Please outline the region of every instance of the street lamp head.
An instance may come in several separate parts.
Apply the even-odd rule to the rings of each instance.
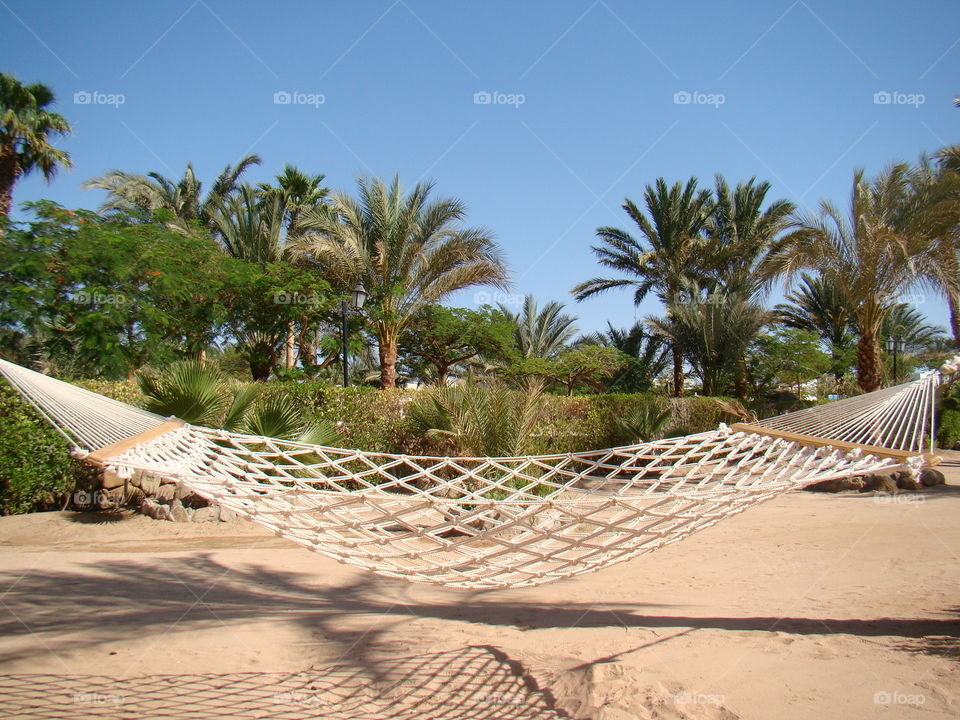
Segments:
[[[368,294],[361,284],[357,283],[351,290],[351,301],[353,309],[358,310],[362,308],[368,296]]]

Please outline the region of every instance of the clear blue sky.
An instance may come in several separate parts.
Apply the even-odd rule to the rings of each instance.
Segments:
[[[287,162],[326,175],[330,186],[350,189],[357,173],[436,180],[438,191],[467,201],[470,223],[490,227],[504,247],[514,274],[516,293],[569,302],[583,329],[628,324],[659,308],[653,300],[635,309],[627,292],[573,305],[568,289],[598,272],[589,248],[598,225],[628,225],[620,205],[626,195],[639,201],[645,184],[662,175],[670,181],[696,175],[708,186],[717,171],[733,182],[755,175],[773,182],[773,194],[812,206],[823,196],[846,202],[853,167],[877,168],[959,140],[960,112],[952,103],[960,91],[960,2],[947,0],[906,3],[892,0],[695,2],[393,0],[348,3],[179,0],[160,2],[0,0],[0,70],[53,86],[76,133],[64,143],[76,167],[47,187],[38,177],[24,180],[16,190],[15,202],[45,197],[72,207],[98,207],[103,194],[79,189],[82,180],[111,168],[179,176],[189,160],[206,180],[249,151],[265,161],[248,179],[267,180]],[[938,324],[946,323],[942,299],[930,297],[919,308]],[[502,93],[490,104],[475,104],[476,92]],[[275,92],[302,93],[289,104],[274,103]],[[123,94],[123,105],[101,104],[112,95]],[[472,293],[453,301],[469,306],[476,299]]]

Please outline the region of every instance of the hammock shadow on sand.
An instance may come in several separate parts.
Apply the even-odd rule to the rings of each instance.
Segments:
[[[409,593],[410,585],[366,576],[353,584],[330,586],[305,581],[300,574],[255,567],[236,568],[216,562],[208,553],[187,558],[164,558],[162,562],[100,561],[76,572],[35,569],[0,577],[0,591],[6,591],[0,611],[0,636],[8,638],[40,636],[44,642],[31,643],[34,649],[0,653],[0,662],[20,661],[50,652],[68,652],[104,643],[124,641],[133,635],[215,629],[230,621],[275,620],[302,625],[305,636],[315,635],[352,656],[374,655],[391,642],[390,633],[397,625],[423,618],[527,629],[624,627],[717,629],[735,632],[776,632],[803,635],[847,634],[861,637],[934,638],[960,638],[960,617],[922,618],[715,617],[667,614],[663,605],[591,602],[554,604],[500,600],[488,592],[448,591],[429,601]],[[382,615],[373,628],[351,626],[349,619]]]
[[[74,720],[78,717],[143,717],[178,720],[269,718],[276,720],[311,718],[330,720],[462,720],[560,720],[569,716],[554,708],[554,702],[500,652],[487,646],[471,646],[459,650],[381,661],[373,674],[367,666],[355,663],[343,663],[292,673],[246,673],[148,676],[120,678],[106,676],[10,675],[0,677],[0,693],[6,717]]]

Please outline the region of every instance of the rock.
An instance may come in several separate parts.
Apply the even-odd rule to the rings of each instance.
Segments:
[[[118,477],[114,471],[106,470],[102,473],[101,480],[101,485],[103,489],[108,490],[124,486],[125,482],[124,479]]]
[[[832,493],[846,491],[860,491],[864,485],[864,479],[857,477],[851,477],[822,481],[806,487],[803,489],[813,492],[828,492]]]
[[[193,522],[218,522],[220,514],[218,506],[209,506],[196,509],[193,513]]]
[[[940,471],[933,468],[925,468],[920,475],[920,481],[923,486],[930,487],[946,484],[944,474]]]
[[[162,504],[158,504],[157,514],[155,519],[159,520],[168,521],[174,521],[170,507]]]
[[[225,507],[219,506],[219,520],[222,522],[230,522],[234,521],[238,519],[237,513]]]
[[[156,520],[159,507],[159,505],[152,497],[146,497],[140,505],[140,512],[145,515]]]
[[[921,485],[919,479],[911,473],[904,471],[896,474],[896,484],[899,489],[909,491],[917,491],[921,490]]]
[[[864,478],[865,483],[860,492],[868,492],[872,491],[892,493],[898,490],[897,481],[891,475],[881,475],[871,475]]]
[[[156,495],[160,487],[160,480],[153,476],[144,473],[139,480],[139,486],[146,495]]]
[[[157,499],[168,502],[173,501],[176,497],[176,486],[172,484],[161,484],[154,495]]]
[[[171,519],[175,522],[189,522],[191,518],[185,507],[179,499],[174,499],[170,506]]]

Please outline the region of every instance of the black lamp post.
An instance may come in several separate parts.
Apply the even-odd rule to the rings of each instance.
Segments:
[[[893,384],[896,384],[898,380],[898,372],[897,365],[898,353],[903,351],[904,343],[903,339],[899,335],[888,337],[885,343],[887,351],[892,354],[893,362]]]
[[[344,298],[341,305],[342,313],[342,355],[343,377],[343,387],[349,386],[348,360],[348,319],[350,310],[360,310],[363,306],[368,296],[368,294],[360,283],[354,286],[350,292],[349,299]]]

